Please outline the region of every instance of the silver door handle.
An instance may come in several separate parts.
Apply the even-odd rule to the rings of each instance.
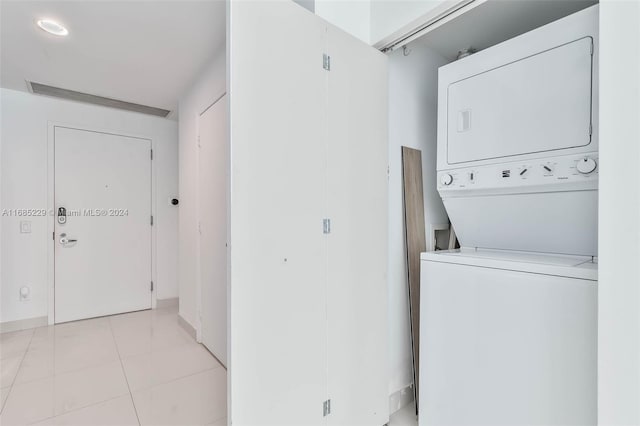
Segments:
[[[66,233],[63,233],[59,236],[61,237],[59,241],[60,241],[60,244],[65,245],[69,243],[72,243],[77,242],[77,239],[73,239],[67,238]]]

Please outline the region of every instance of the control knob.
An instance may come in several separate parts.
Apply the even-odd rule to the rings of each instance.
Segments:
[[[582,174],[588,174],[592,172],[596,169],[597,165],[596,161],[594,159],[587,157],[585,157],[577,161],[577,170]]]
[[[442,184],[446,186],[450,185],[453,181],[453,176],[449,174],[445,174],[443,175],[442,175],[440,180]]]

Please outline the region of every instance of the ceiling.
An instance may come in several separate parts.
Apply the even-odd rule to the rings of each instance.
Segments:
[[[105,1],[95,0],[73,1],[13,1],[1,0],[0,5],[0,85],[5,88],[28,92],[27,80],[100,96],[171,110],[170,118],[175,118],[179,99],[197,75],[225,44],[225,2],[220,0],[126,1]],[[35,20],[48,17],[65,25],[69,31],[68,37],[57,37],[44,32],[35,25]]]
[[[598,0],[487,0],[480,2],[478,6],[427,33],[413,42],[417,46],[421,45],[429,47],[451,61],[456,59],[458,51],[471,47],[478,51],[494,45],[596,4]]]

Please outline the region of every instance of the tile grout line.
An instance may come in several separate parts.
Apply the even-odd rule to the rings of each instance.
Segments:
[[[122,358],[120,354],[117,342],[115,336],[112,324],[110,318],[108,321],[112,336],[113,340],[118,356],[123,374],[129,391],[129,395],[136,415],[137,421],[139,426],[141,425],[137,407],[133,398],[132,392],[129,384],[126,372],[124,366]]]
[[[119,347],[115,335],[115,330],[112,321],[108,319],[108,325],[116,351],[127,386],[130,399],[134,408],[138,424],[141,424],[137,407],[133,398],[132,391],[124,366],[124,361],[119,351]],[[29,336],[29,340],[21,357],[16,374],[9,388],[9,393],[7,396],[7,400],[16,382],[23,365],[24,360],[31,349],[35,338],[35,333],[38,328],[34,328]],[[215,365],[211,367],[182,376],[150,386],[150,388],[157,386],[179,381],[183,379],[205,373],[212,370],[216,370],[220,368],[226,370],[222,364],[213,357],[215,361]],[[96,405],[122,397],[124,395],[120,395],[101,401],[100,401],[62,413],[38,420],[39,421],[50,419],[89,407]],[[210,357],[211,355],[205,346],[205,351]],[[203,345],[193,342],[196,346],[203,347]],[[6,401],[0,409],[3,411]],[[39,380],[41,379],[35,379],[31,381]],[[171,350],[168,346],[166,349]],[[29,383],[32,381],[25,382]]]
[[[89,364],[79,368],[75,367],[71,369],[66,369],[59,372],[55,372],[56,369],[55,366],[57,359],[54,354],[53,360],[54,362],[53,372],[52,374],[40,377],[34,378],[29,379],[20,383],[13,383],[16,385],[20,385],[29,384],[59,375],[63,375],[81,372],[82,371],[88,369],[100,367],[106,364],[112,363],[117,360],[105,360],[99,363],[95,364]],[[27,353],[31,350],[31,345],[33,340],[35,336],[35,330],[34,334],[31,339],[27,350],[25,353],[25,358]],[[17,373],[14,382],[17,380],[18,375]],[[117,345],[115,344],[117,356]],[[55,352],[55,342],[53,348]],[[55,339],[55,330],[54,332],[54,341]],[[48,327],[53,327],[51,326],[45,326]]]
[[[224,370],[226,369],[221,364],[218,366],[210,368],[200,371],[192,373],[160,383],[149,386],[146,386],[137,390],[138,392],[150,390],[157,387],[175,383],[176,382],[199,375],[203,374],[220,369]],[[225,415],[220,417],[213,420],[215,422],[221,419],[229,417],[225,410]],[[133,401],[135,411],[137,416],[137,409]],[[225,379],[227,376],[226,370],[225,372]]]
[[[88,408],[89,408],[124,397],[127,394],[123,394],[118,396],[112,397],[105,400],[92,403],[91,404],[75,408],[71,410],[63,412],[57,415],[50,416],[42,419],[31,422],[30,425],[40,423],[44,421],[56,418]]]
[[[53,378],[57,376],[78,373],[82,372],[86,370],[99,368],[105,365],[111,364],[116,362],[116,360],[111,360],[109,361],[103,361],[99,363],[95,364],[91,364],[77,369],[67,370],[63,370],[57,373],[53,373],[49,375],[36,378],[33,378],[14,384],[18,386],[30,384]]]
[[[105,400],[99,401],[86,405],[75,408],[74,409],[57,414],[35,421],[29,424],[34,424],[62,416],[91,407],[104,403],[118,399],[126,395],[126,394],[115,396]],[[89,369],[101,366],[104,364],[98,364],[96,365],[86,366],[82,368],[63,372],[62,374],[76,373],[85,369]],[[25,352],[25,357],[31,346],[33,340],[35,336],[35,332],[39,327],[35,328],[26,351]],[[117,350],[117,344],[114,337],[113,331],[110,326],[110,321],[108,321],[111,333],[118,356],[119,358],[119,354]],[[42,380],[46,380],[48,378],[41,378],[37,379],[33,379],[26,382],[20,383],[20,385]],[[130,397],[135,412],[135,405],[131,396],[131,392],[128,388]],[[114,362],[116,361],[105,361],[105,364]],[[126,381],[126,373],[123,372]],[[78,322],[87,321],[85,320],[80,320]],[[56,373],[51,377],[55,377]],[[17,380],[17,375],[14,381]],[[54,329],[54,336],[55,334],[55,328]],[[47,327],[52,327],[50,326],[44,326]]]
[[[3,402],[0,408],[0,413],[2,413],[7,402],[12,392],[14,384],[22,367],[23,362],[30,347],[35,333],[36,328],[33,328],[29,341],[23,354],[17,369],[14,377],[9,388],[7,396]]]
[[[144,391],[149,390],[156,387],[161,386],[168,384],[187,378],[203,373],[213,370],[222,369],[227,373],[227,369],[205,348],[206,353],[215,361],[216,365],[176,377],[158,382],[150,385],[146,385],[138,388],[136,391]],[[123,359],[132,358],[138,357],[143,355],[147,355],[145,352],[140,354],[125,356]],[[175,347],[168,347],[160,349],[160,351],[166,351],[175,350]],[[201,347],[204,345],[198,343],[194,345]]]
[[[157,387],[162,386],[169,384],[188,378],[222,368],[225,369],[221,366],[215,367],[207,368],[203,370],[195,372],[190,373],[186,375],[178,377],[165,381],[160,382],[155,384],[142,387],[136,390],[139,391],[143,391],[150,390]]]

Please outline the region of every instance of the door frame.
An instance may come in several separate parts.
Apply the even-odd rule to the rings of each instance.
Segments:
[[[152,150],[156,149],[152,137],[115,130],[57,121],[48,121],[47,141],[47,211],[50,217],[47,221],[47,235],[53,235],[55,229],[55,128],[58,127],[82,131],[107,134],[149,141]],[[55,325],[55,240],[47,238],[47,267],[48,311],[47,316],[49,325]],[[157,284],[157,226],[154,222],[151,231],[151,268],[150,279]],[[155,162],[151,158],[151,214],[157,218],[156,175]],[[154,289],[151,293],[151,309],[156,309],[157,303],[157,289],[154,284]]]
[[[202,300],[201,255],[201,243],[200,224],[201,220],[200,211],[200,159],[201,152],[200,149],[200,125],[202,115],[219,102],[225,99],[227,92],[226,89],[198,112],[196,114],[196,171],[197,175],[196,182],[196,230],[197,240],[196,244],[197,250],[196,268],[197,266],[196,287],[196,325],[195,329],[196,335],[196,341],[204,346],[202,338]],[[230,181],[227,184],[227,300],[229,296],[230,252],[229,242],[230,216]],[[229,305],[227,301],[227,343],[229,340],[230,329],[228,320],[229,316]],[[230,173],[227,177],[230,179]]]

